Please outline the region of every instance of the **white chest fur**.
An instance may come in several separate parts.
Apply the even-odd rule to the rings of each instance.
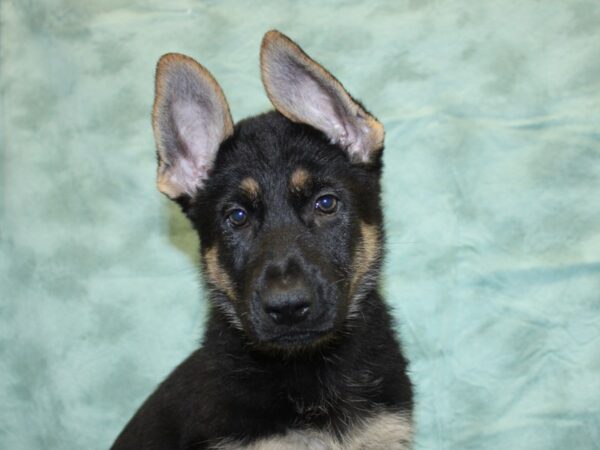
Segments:
[[[410,419],[404,415],[383,413],[361,422],[350,429],[341,442],[329,433],[323,431],[291,429],[285,434],[259,440],[247,445],[243,445],[230,441],[223,441],[212,446],[212,450],[407,450],[411,449],[412,428]]]

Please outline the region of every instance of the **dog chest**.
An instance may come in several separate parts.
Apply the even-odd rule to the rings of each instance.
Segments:
[[[362,422],[351,428],[343,438],[341,442],[332,435],[324,431],[291,429],[285,434],[259,440],[247,445],[243,445],[238,442],[228,441],[222,441],[212,446],[211,450],[409,450],[411,446],[412,432],[411,420],[406,415],[398,414],[383,413]]]

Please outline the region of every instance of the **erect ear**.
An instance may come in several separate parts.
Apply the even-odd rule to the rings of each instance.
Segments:
[[[292,121],[308,124],[324,132],[331,140],[345,148],[354,162],[369,162],[374,154],[383,148],[384,130],[383,125],[350,96],[339,81],[320,65],[309,57],[301,48],[290,39],[275,29],[265,33],[261,48],[261,75],[268,97],[276,109]]]
[[[171,53],[162,56],[158,62],[156,74],[156,87],[152,121],[158,156],[157,186],[160,191],[173,199],[186,195],[191,196],[201,187],[208,176],[220,144],[233,133],[233,124],[227,103],[221,88],[209,72],[193,59],[183,55]]]

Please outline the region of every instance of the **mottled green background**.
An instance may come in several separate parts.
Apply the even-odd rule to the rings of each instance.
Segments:
[[[106,449],[139,404],[162,378],[197,345],[206,307],[197,273],[196,238],[177,210],[154,189],[155,159],[150,125],[154,64],[162,52],[187,52],[208,67],[223,86],[236,119],[269,109],[258,72],[258,49],[263,32],[275,27],[290,35],[345,83],[385,124],[387,132],[385,194],[389,248],[384,289],[398,319],[417,392],[416,416],[418,449],[600,449],[600,3],[596,1],[302,1],[166,1],[2,0],[0,8],[1,167],[0,192],[0,449]]]

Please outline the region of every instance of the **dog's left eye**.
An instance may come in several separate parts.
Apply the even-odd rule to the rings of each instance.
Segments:
[[[244,225],[248,219],[248,215],[246,211],[242,209],[238,208],[233,210],[227,216],[229,223],[235,227],[240,227]]]
[[[324,195],[318,198],[315,203],[315,209],[320,212],[326,214],[330,214],[334,213],[337,209],[338,201],[336,197],[328,194],[329,195]]]

